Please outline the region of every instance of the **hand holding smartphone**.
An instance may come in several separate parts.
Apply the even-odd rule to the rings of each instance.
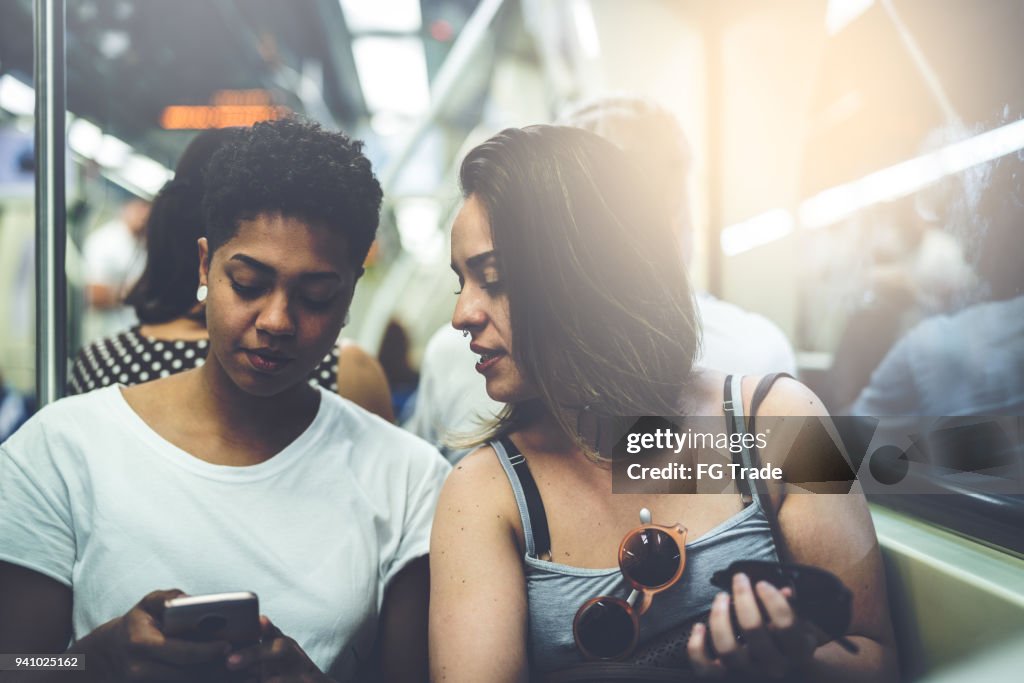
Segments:
[[[237,648],[258,642],[260,638],[259,605],[257,595],[251,592],[234,592],[178,597],[165,601],[160,630],[167,636],[192,641],[227,641]]]
[[[781,563],[752,560],[740,560],[732,563],[728,568],[715,572],[711,580],[712,585],[731,593],[733,577],[741,572],[747,575],[753,585],[764,580],[779,589],[789,588],[791,594],[789,601],[796,614],[811,623],[830,639],[835,641],[851,654],[857,654],[857,645],[845,637],[852,620],[852,593],[837,576],[819,567],[793,563]],[[740,632],[734,611],[732,617],[734,631]],[[763,607],[760,605],[763,618],[768,619]]]

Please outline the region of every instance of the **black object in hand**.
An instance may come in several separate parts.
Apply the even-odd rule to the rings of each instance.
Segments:
[[[819,567],[793,563],[779,563],[755,560],[742,560],[731,563],[729,567],[713,574],[711,584],[731,594],[734,575],[744,573],[750,580],[752,586],[763,580],[779,589],[788,588],[793,592],[789,602],[798,616],[812,623],[831,639],[851,653],[858,653],[858,646],[845,637],[852,619],[852,593],[837,576]],[[733,611],[733,627],[739,632]]]

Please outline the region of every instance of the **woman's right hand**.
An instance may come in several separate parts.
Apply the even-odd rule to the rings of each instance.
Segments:
[[[127,613],[103,625],[82,640],[92,640],[90,649],[103,659],[111,679],[129,681],[194,681],[205,670],[221,666],[231,647],[226,641],[194,642],[165,637],[159,626],[166,600],[185,595],[181,590],[162,590],[149,593]]]

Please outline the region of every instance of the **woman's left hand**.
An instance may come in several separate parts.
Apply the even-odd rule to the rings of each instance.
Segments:
[[[333,683],[310,659],[295,640],[285,635],[265,616],[260,617],[262,636],[260,644],[231,654],[227,660],[227,668],[232,671],[240,671],[251,669],[259,672],[259,682],[264,683]]]
[[[747,576],[741,573],[734,577],[731,601],[729,593],[720,593],[713,603],[708,625],[698,624],[694,629],[687,646],[690,659],[696,673],[705,677],[718,677],[733,673],[739,673],[766,678],[780,678],[808,664],[820,643],[818,631],[814,626],[796,615],[787,598],[791,595],[788,589],[780,590],[763,581],[752,587]],[[734,605],[736,618],[741,631],[737,634],[734,630],[730,613],[730,601]],[[706,652],[706,638],[711,640],[718,658],[711,658]],[[767,622],[761,610],[762,604],[767,615]],[[737,641],[737,635],[742,635],[743,643]]]

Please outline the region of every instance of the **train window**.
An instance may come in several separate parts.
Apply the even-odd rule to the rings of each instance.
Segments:
[[[1024,411],[1024,293],[1022,233],[1024,226],[1024,89],[1008,68],[1024,18],[1020,3],[987,3],[982,11],[970,11],[960,2],[879,3],[828,40],[810,110],[811,137],[803,152],[801,221],[808,229],[796,334],[802,348],[826,351],[832,362],[812,379],[833,413],[874,418],[873,437],[856,444],[866,459],[861,478],[873,499],[998,545],[1024,551],[1019,529],[1024,516],[1021,415]],[[946,47],[953,42],[970,48],[953,55]]]

